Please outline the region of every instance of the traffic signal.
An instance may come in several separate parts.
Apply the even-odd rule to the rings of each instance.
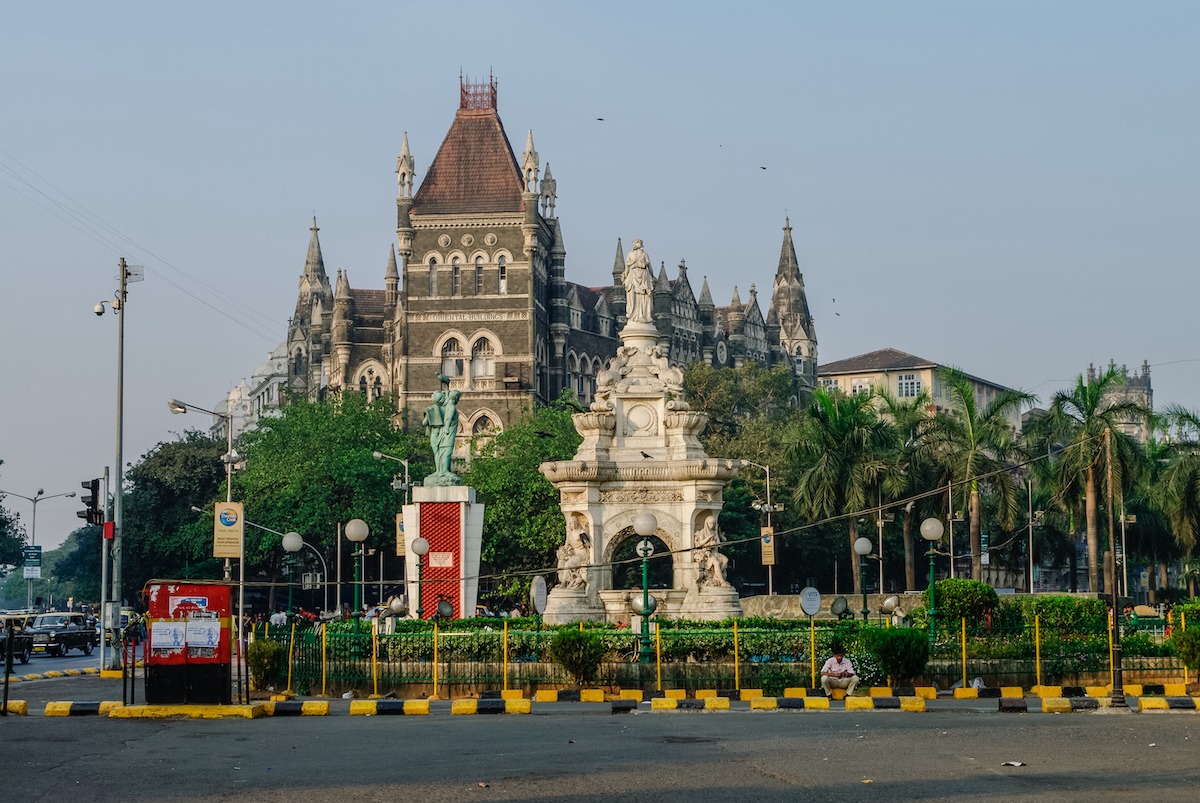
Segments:
[[[90,525],[100,525],[104,524],[105,514],[103,500],[101,494],[101,480],[97,478],[81,482],[81,486],[85,492],[81,498],[85,506],[85,510],[77,511],[77,516],[84,519]]]

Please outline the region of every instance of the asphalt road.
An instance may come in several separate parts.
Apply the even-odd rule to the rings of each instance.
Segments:
[[[102,718],[9,717],[0,721],[0,763],[6,800],[169,800],[344,801],[414,799],[424,801],[594,801],[630,798],[653,801],[762,800],[878,801],[903,800],[1023,800],[1086,801],[1194,798],[1200,775],[1195,756],[1200,737],[1200,714],[1002,714],[980,708],[929,712],[723,712],[610,714],[608,706],[542,704],[532,715],[451,716],[443,703],[428,717],[325,717],[200,721],[109,720]],[[70,679],[32,682],[13,696],[70,698],[63,685],[90,681]]]

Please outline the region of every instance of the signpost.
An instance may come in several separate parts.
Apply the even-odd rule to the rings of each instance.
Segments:
[[[813,587],[809,586],[802,589],[800,596],[801,607],[804,613],[808,615],[810,620],[810,665],[811,678],[810,688],[816,688],[815,622],[813,617],[820,611],[821,599],[819,591]]]
[[[42,550],[42,546],[25,546],[23,549],[24,579],[41,579]]]

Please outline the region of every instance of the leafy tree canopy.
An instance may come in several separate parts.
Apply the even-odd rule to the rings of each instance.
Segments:
[[[506,429],[484,444],[463,475],[463,481],[476,489],[477,497],[485,506],[482,560],[494,566],[514,571],[546,569],[555,565],[554,551],[565,539],[565,523],[559,507],[559,494],[537,469],[543,462],[572,459],[581,441],[570,417],[581,408],[565,393],[553,404],[535,409],[527,418]],[[502,592],[517,593],[528,584],[528,577],[520,577],[503,586]]]

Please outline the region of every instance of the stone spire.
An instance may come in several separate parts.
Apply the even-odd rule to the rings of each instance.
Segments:
[[[551,171],[549,162],[547,162],[545,174],[541,186],[541,199],[542,215],[548,219],[555,219],[556,192],[556,182],[553,178]]]
[[[311,285],[320,285],[328,281],[324,266],[323,258],[318,236],[319,228],[314,214],[312,222],[310,240],[304,269],[303,278],[308,280]]]
[[[527,137],[527,142],[522,157],[522,171],[524,179],[524,191],[528,193],[538,193],[539,156],[534,147],[532,131],[530,128]]]
[[[707,276],[703,277],[702,287],[698,303],[698,307],[711,309],[715,307],[707,279]]]
[[[803,277],[799,269],[789,218],[785,218],[784,235],[767,317],[768,329],[768,345],[779,359],[791,362],[802,384],[813,387],[816,381],[817,343],[814,325],[807,301]]]
[[[411,199],[412,191],[414,168],[415,163],[410,151],[406,131],[403,135],[401,154],[397,158],[398,199]]]
[[[385,305],[390,307],[396,303],[398,291],[399,275],[394,244],[390,249],[385,275]]]

